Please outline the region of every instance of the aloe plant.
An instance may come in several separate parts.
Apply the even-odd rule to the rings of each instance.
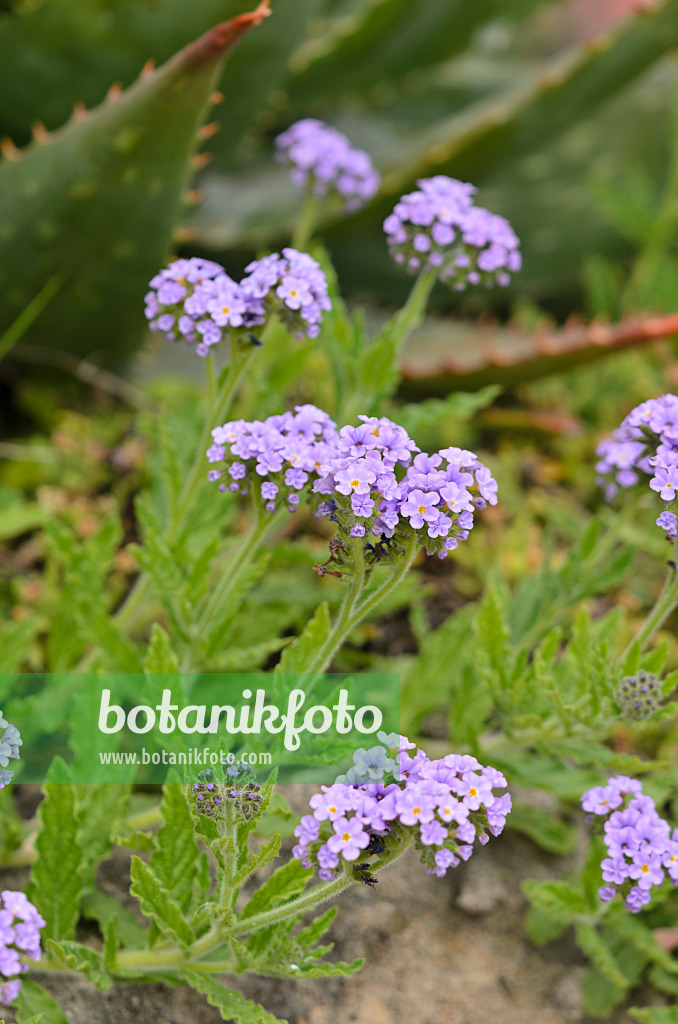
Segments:
[[[43,128],[35,129],[33,143],[21,152],[7,145],[0,171],[0,216],[3,226],[0,242],[0,282],[5,298],[0,316],[0,332],[11,323],[57,273],[63,281],[62,288],[25,336],[80,351],[102,351],[109,362],[119,358],[137,344],[144,328],[138,313],[145,283],[163,261],[179,213],[201,125],[226,54],[249,28],[260,23],[269,11],[267,0],[254,11],[218,25],[155,71],[147,65],[134,85],[123,92],[113,87],[102,104],[90,112],[77,108],[68,124],[52,135]]]
[[[644,7],[616,29],[545,64],[535,23],[539,0],[417,1],[273,0],[273,18],[246,41],[223,71],[217,58],[203,77],[194,75],[185,111],[153,117],[151,97],[169,86],[169,64],[115,105],[119,121],[140,115],[145,102],[152,127],[141,149],[118,163],[118,176],[144,164],[135,185],[120,186],[110,173],[105,147],[94,157],[96,138],[107,138],[111,104],[58,131],[50,148],[33,143],[21,162],[0,164],[0,184],[8,206],[0,248],[0,279],[7,295],[0,333],[40,291],[57,264],[72,276],[30,334],[80,353],[99,350],[110,362],[138,345],[143,327],[131,306],[166,251],[172,227],[180,224],[179,238],[241,267],[243,249],[272,248],[287,239],[298,207],[283,171],[272,170],[270,138],[298,117],[312,115],[338,122],[371,151],[385,177],[381,194],[355,217],[330,219],[320,226],[344,281],[388,301],[399,299],[403,282],[386,255],[379,224],[397,197],[420,175],[448,173],[479,183],[486,203],[509,217],[526,240],[527,263],[518,288],[558,308],[580,297],[581,266],[590,250],[616,255],[632,251],[633,244],[618,238],[587,195],[588,166],[601,156],[617,154],[617,163],[642,140],[656,167],[662,166],[663,107],[648,115],[641,89],[627,89],[678,44],[678,0],[662,0]],[[0,128],[22,146],[35,120],[57,129],[74,103],[95,104],[114,81],[126,85],[148,58],[162,60],[221,15],[235,13],[238,0],[197,0],[191,6],[168,0],[130,5],[119,0],[44,0],[39,6],[20,5],[0,18]],[[188,210],[179,203],[197,126],[214,83],[227,99],[216,114],[222,128],[210,141],[212,164],[199,178],[205,201]],[[173,158],[166,193],[147,196],[157,163],[167,158],[170,144]],[[486,43],[495,27],[520,24],[506,53],[495,53]],[[81,198],[80,147],[85,146],[90,198]],[[546,203],[552,240],[545,249],[534,242],[543,226]],[[569,192],[578,175],[577,202],[552,200]],[[65,312],[72,297],[81,305],[77,319]],[[34,176],[50,185],[33,194]],[[120,255],[133,241],[134,254],[127,259]],[[495,294],[481,302],[506,302]]]

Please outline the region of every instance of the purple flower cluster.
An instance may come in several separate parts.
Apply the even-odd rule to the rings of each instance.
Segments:
[[[352,211],[358,209],[377,193],[380,183],[380,176],[374,167],[368,154],[353,147],[346,136],[316,119],[308,118],[295,123],[275,140],[276,159],[292,166],[291,179],[299,189],[310,189],[315,196],[322,198],[332,189],[345,200],[345,210]]]
[[[9,759],[19,760],[19,752],[22,742],[19,731],[15,726],[8,723],[0,711],[0,730],[4,730],[0,743],[0,789],[9,784],[13,777],[14,771],[8,769]]]
[[[507,286],[511,274],[522,267],[518,239],[507,219],[474,204],[475,186],[441,175],[417,181],[418,190],[402,197],[384,223],[390,255],[413,275],[423,271],[437,270],[439,279],[460,291],[470,285]]]
[[[338,428],[326,413],[309,404],[260,422],[233,421],[211,431],[214,442],[206,454],[210,462],[226,464],[209,472],[209,480],[218,481],[220,489],[246,492],[255,485],[268,510],[274,513],[283,501],[292,509],[299,505],[301,491],[311,491],[323,498],[316,513],[338,523],[340,536],[331,559],[341,565],[342,551],[349,553],[350,541],[368,535],[383,539],[395,553],[417,531],[427,552],[443,558],[470,534],[475,510],[497,502],[497,485],[489,470],[469,451],[451,446],[432,455],[421,452],[403,428],[387,418],[362,415],[360,425]]]
[[[211,481],[220,480],[219,489],[247,494],[251,488],[256,488],[269,512],[276,512],[283,501],[292,512],[299,505],[300,495],[312,474],[317,473],[320,467],[335,449],[337,435],[336,426],[327,414],[312,405],[296,406],[295,411],[269,417],[262,421],[232,421],[212,430],[213,443],[206,454],[210,463],[224,462],[226,467],[210,470],[208,476]]]
[[[0,1003],[9,1004],[18,996],[21,988],[21,982],[16,976],[30,969],[26,957],[38,962],[41,958],[40,929],[45,926],[45,922],[35,907],[22,892],[5,890],[0,893],[2,902],[0,906],[0,976],[4,979],[0,984]]]
[[[625,907],[636,913],[651,901],[651,889],[664,883],[666,872],[674,885],[678,884],[678,829],[671,830],[669,824],[659,816],[654,801],[642,793],[641,782],[621,775],[608,779],[606,786],[597,786],[584,793],[581,799],[583,809],[597,816],[607,818],[604,825],[604,841],[607,848],[607,856],[601,863],[603,881],[607,883],[599,889],[599,897],[606,903],[620,891],[624,897]]]
[[[246,269],[248,273],[240,283],[235,282],[220,265],[212,261],[196,258],[177,260],[161,271],[150,282],[150,290],[145,298],[145,312],[151,329],[162,333],[171,341],[183,340],[188,344],[195,344],[197,355],[207,356],[214,345],[218,344],[228,329],[240,330],[244,339],[252,328],[264,324],[269,313],[276,312],[290,330],[313,337],[318,336],[323,311],[331,308],[326,279],[319,265],[309,255],[285,248],[282,255],[274,254],[252,263]]]
[[[346,775],[311,798],[312,814],[303,816],[295,831],[298,841],[292,853],[307,868],[317,867],[322,880],[331,880],[341,872],[344,862],[355,862],[375,855],[377,861],[357,864],[364,881],[373,881],[367,869],[379,867],[379,859],[397,850],[405,837],[412,840],[428,873],[443,877],[448,869],[471,857],[476,839],[482,845],[502,831],[511,806],[510,794],[495,796],[492,789],[508,786],[504,776],[494,768],[482,766],[474,757],[467,755],[448,755],[438,760],[430,760],[420,748],[410,754],[416,745],[396,734],[378,733],[379,745],[355,753],[353,766]]]
[[[246,267],[247,275],[242,282],[242,287],[261,322],[268,313],[275,313],[287,327],[299,337],[315,338],[319,335],[323,312],[331,310],[327,281],[319,264],[309,255],[288,247],[282,250],[282,255],[273,254],[253,262]]]
[[[678,534],[678,523],[675,512],[678,483],[678,395],[667,394],[660,397],[646,401],[632,411],[613,434],[598,445],[596,452],[599,458],[595,468],[600,475],[598,483],[605,488],[606,499],[611,500],[620,488],[628,488],[637,483],[642,472],[650,476],[649,486],[669,505],[655,521],[672,541]]]

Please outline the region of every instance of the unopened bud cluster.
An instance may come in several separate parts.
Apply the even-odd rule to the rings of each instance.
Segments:
[[[638,721],[650,718],[659,707],[663,695],[661,681],[652,673],[641,671],[634,676],[622,678],[615,692],[615,699],[619,706],[623,717],[632,721]]]

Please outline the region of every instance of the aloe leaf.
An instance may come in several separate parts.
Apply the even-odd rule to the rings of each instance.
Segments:
[[[159,64],[214,25],[238,14],[243,9],[243,0],[194,0],[189,5],[182,0],[156,0],[152,2],[122,3],[118,0],[43,0],[35,4],[17,4],[0,19],[0,51],[3,57],[0,67],[0,134],[8,133],[18,145],[28,141],[30,124],[38,120],[52,130],[65,122],[75,102],[90,107],[100,102],[112,81],[127,86],[134,81],[142,64],[150,58]]]
[[[334,101],[349,92],[363,92],[374,85],[400,79],[420,69],[428,69],[463,52],[480,26],[499,14],[510,17],[523,16],[536,6],[541,0],[527,0],[506,10],[507,5],[495,0],[478,0],[474,4],[463,0],[448,0],[442,5],[439,0],[384,0],[375,4],[362,4],[351,17],[342,17],[329,24],[327,32],[301,46],[290,62],[292,74],[285,87],[292,103],[306,106]]]
[[[140,310],[146,283],[165,258],[172,230],[182,207],[182,193],[188,177],[198,129],[227,52],[249,28],[260,23],[268,12],[268,0],[255,10],[217,26],[155,71],[146,70],[132,87],[121,93],[114,91],[93,111],[79,114],[53,135],[39,132],[33,144],[0,163],[0,284],[5,296],[0,319],[0,335],[57,271],[65,281],[60,291],[25,336],[83,353],[97,349],[105,362],[119,361],[141,338],[144,326]]]
[[[333,237],[355,232],[379,222],[389,213],[396,197],[412,188],[417,178],[434,174],[449,174],[464,180],[481,181],[498,167],[503,169],[543,145],[589,115],[593,109],[625,87],[666,53],[678,45],[678,0],[665,0],[651,7],[644,7],[613,31],[561,58],[534,79],[530,86],[518,88],[500,101],[493,97],[469,108],[427,131],[419,138],[417,156],[387,174],[380,197],[344,225],[335,227]]]
[[[403,359],[401,391],[411,397],[446,394],[458,391],[472,391],[491,385],[510,386],[553,373],[559,373],[594,362],[607,356],[678,334],[678,314],[660,317],[630,318],[613,325],[598,323],[570,325],[561,330],[529,334],[514,328],[494,325],[480,329],[453,322],[430,322],[413,340]]]

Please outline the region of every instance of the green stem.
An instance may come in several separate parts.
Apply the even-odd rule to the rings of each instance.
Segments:
[[[159,971],[174,971],[188,969],[215,974],[233,971],[236,965],[233,960],[207,960],[201,959],[223,947],[228,938],[250,933],[260,929],[312,911],[324,902],[340,894],[357,881],[353,874],[353,864],[345,863],[343,873],[333,881],[316,884],[296,898],[280,905],[246,918],[242,918],[229,927],[216,925],[184,951],[175,947],[152,950],[123,950],[118,953],[113,974],[124,977],[130,974],[155,973]],[[381,870],[401,857],[412,843],[413,833],[404,830],[399,836],[399,842],[388,852],[373,863],[372,871]],[[40,962],[36,969],[61,972],[65,969],[61,963]]]
[[[207,383],[208,401],[208,409],[212,409],[215,403],[216,397],[216,389],[217,387],[214,354],[210,352],[210,354],[205,358]]]
[[[299,219],[295,228],[292,239],[292,247],[298,251],[306,251],[314,232],[321,206],[319,198],[309,191]]]
[[[418,533],[414,532],[397,569],[377,588],[362,601],[356,609],[354,617],[349,626],[351,630],[359,622],[374,610],[391,591],[403,580],[410,568],[417,552],[419,540]]]
[[[394,351],[395,359],[399,357],[410,334],[422,321],[430,294],[437,277],[437,270],[421,271],[417,278],[404,305],[389,322],[383,330],[389,331],[395,340]]]
[[[674,540],[674,558],[669,565],[667,576],[661,592],[653,608],[647,618],[643,626],[629,644],[619,660],[621,666],[624,662],[632,647],[637,643],[640,651],[644,650],[669,616],[678,606],[678,571],[676,567],[676,560],[678,556],[678,543]]]
[[[362,543],[361,539],[354,539],[354,562],[355,568],[337,618],[326,641],[315,653],[308,664],[302,671],[319,673],[327,670],[334,656],[352,630],[402,581],[411,566],[418,548],[418,535],[414,533],[399,563],[380,586],[364,597],[366,577]]]

